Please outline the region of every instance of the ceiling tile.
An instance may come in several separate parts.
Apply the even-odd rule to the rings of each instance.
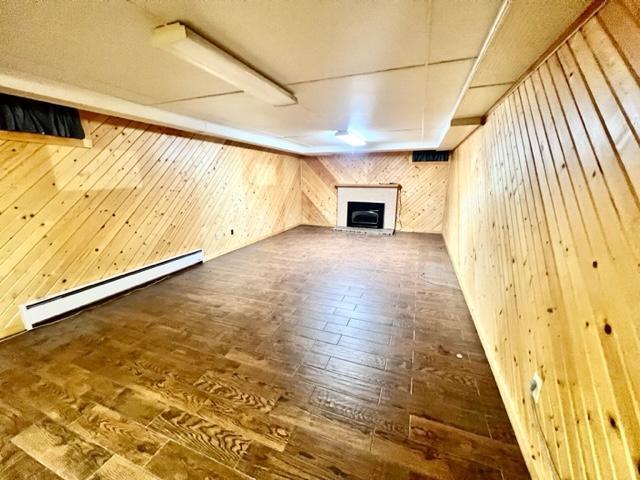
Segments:
[[[474,77],[472,86],[492,85],[502,83],[513,82],[519,78],[525,71],[545,50],[551,46],[571,23],[589,4],[591,0],[529,0],[525,1],[512,1],[504,19],[481,63]]]
[[[432,65],[427,66],[426,98],[424,104],[424,134],[423,139],[427,142],[437,144],[447,131],[457,101],[474,63],[473,59]]]
[[[231,86],[151,45],[151,32],[158,22],[129,2],[116,1],[102,2],[89,1],[73,2],[54,0],[45,2],[3,2],[0,18],[0,29],[3,33],[3,40],[0,44],[0,56],[3,66],[108,94],[136,102],[147,104],[172,99],[205,95],[236,90]]]
[[[299,84],[292,89],[298,100],[298,104],[287,107],[273,107],[242,93],[189,100],[161,105],[164,109],[214,122],[236,127],[246,127],[278,136],[300,136],[326,131],[332,134],[337,130],[351,128],[366,135],[370,132],[415,129],[421,129],[425,68],[419,67],[408,69]]]
[[[479,127],[479,125],[466,125],[464,126],[451,126],[448,130],[441,144],[438,149],[441,150],[451,150],[458,146],[461,142],[469,136],[473,131]]]
[[[206,38],[216,42],[278,82],[287,84],[291,83],[426,63],[427,27],[427,0],[360,0],[356,1],[280,0],[256,1],[223,0],[211,1],[175,0],[134,0],[137,5],[163,22],[182,21]]]
[[[481,0],[470,2],[466,0],[432,0],[429,63],[440,62],[450,60],[475,57],[479,54],[498,13],[503,0]]]
[[[374,132],[370,132],[366,135],[367,149],[374,149],[391,143],[406,142],[421,142],[422,132],[421,128],[413,130],[409,130],[382,132],[378,131]],[[300,143],[310,147],[319,147],[348,148],[346,145],[335,137],[335,131],[320,131],[300,136],[287,137],[288,140]]]
[[[467,90],[453,118],[463,118],[481,116],[485,115],[488,111],[505,92],[510,88],[512,84],[505,84],[501,85],[497,85],[481,87],[474,87]]]
[[[424,105],[424,87],[425,71],[424,67],[389,71],[373,74],[355,76],[297,85],[293,90],[301,106],[328,120],[325,128],[332,130],[351,128],[358,130],[365,134],[369,131],[382,131],[412,129],[420,128],[422,120],[422,105]]]
[[[233,127],[246,128],[279,137],[304,134],[324,129],[330,122],[322,119],[316,114],[299,104],[295,105],[275,107],[244,93],[237,93],[225,95],[201,98],[165,104],[159,107],[170,111]]]

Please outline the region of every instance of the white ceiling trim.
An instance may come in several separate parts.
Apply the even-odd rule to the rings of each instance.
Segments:
[[[0,67],[0,92],[28,97],[33,99],[52,102],[72,107],[123,118],[179,129],[190,132],[202,134],[301,155],[312,155],[342,153],[395,151],[415,150],[436,147],[419,142],[410,142],[388,143],[371,148],[331,147],[308,147],[285,139],[264,135],[255,134],[241,130],[174,113],[154,107],[142,105],[119,98],[36,76],[6,69]]]
[[[511,3],[511,0],[503,0],[495,19],[483,43],[482,47],[471,68],[468,74],[464,84],[456,100],[456,101],[447,118],[447,125],[450,125],[452,119],[470,85],[477,70],[484,56],[496,33],[499,29],[505,17]],[[438,145],[442,144],[450,128],[446,128],[440,134]]]
[[[452,113],[457,109],[464,95],[468,89],[481,61],[485,55],[488,48],[501,25],[511,4],[511,0],[503,0],[499,10],[480,51],[463,87]]]
[[[305,147],[291,141],[265,135],[261,135],[171,112],[151,106],[142,105],[112,96],[32,75],[10,70],[0,67],[0,91],[4,93],[18,95],[39,100],[51,102],[108,115],[175,128],[194,133],[198,133],[297,154],[304,154]]]
[[[51,102],[107,115],[169,127],[191,132],[306,156],[315,155],[372,152],[403,151],[427,149],[436,149],[438,145],[425,142],[388,142],[363,148],[327,146],[315,147],[306,146],[287,139],[254,133],[206,121],[189,116],[175,113],[151,106],[142,105],[112,96],[79,87],[0,67],[0,92]]]

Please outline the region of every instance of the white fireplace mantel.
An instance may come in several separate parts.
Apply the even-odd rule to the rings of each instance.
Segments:
[[[393,183],[395,184],[337,184],[337,218],[336,227],[342,229],[347,229],[347,214],[348,202],[367,202],[384,203],[385,207],[384,212],[383,229],[391,233],[395,230],[397,211],[398,196],[402,185]]]

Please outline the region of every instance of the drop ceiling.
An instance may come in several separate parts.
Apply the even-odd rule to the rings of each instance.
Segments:
[[[4,34],[0,49],[0,89],[168,124],[304,154],[343,152],[351,149],[334,138],[335,131],[350,128],[367,138],[366,150],[393,150],[454,147],[476,127],[466,125],[450,127],[451,119],[482,116],[542,52],[543,52],[587,6],[586,0],[511,0],[498,27],[492,30],[503,4],[503,0],[188,0],[108,0],[28,2],[9,0],[0,3],[0,28]],[[293,92],[299,103],[284,107],[271,106],[184,61],[150,45],[154,27],[178,20]]]

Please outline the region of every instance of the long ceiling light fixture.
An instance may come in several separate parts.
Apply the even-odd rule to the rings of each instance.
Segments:
[[[161,48],[207,72],[274,106],[283,106],[297,104],[297,99],[293,94],[236,58],[205,39],[180,22],[176,22],[155,28],[153,33],[152,42],[153,46]]]
[[[342,130],[336,132],[335,135],[338,139],[349,145],[356,147],[367,145],[365,139],[356,133],[350,130]]]

